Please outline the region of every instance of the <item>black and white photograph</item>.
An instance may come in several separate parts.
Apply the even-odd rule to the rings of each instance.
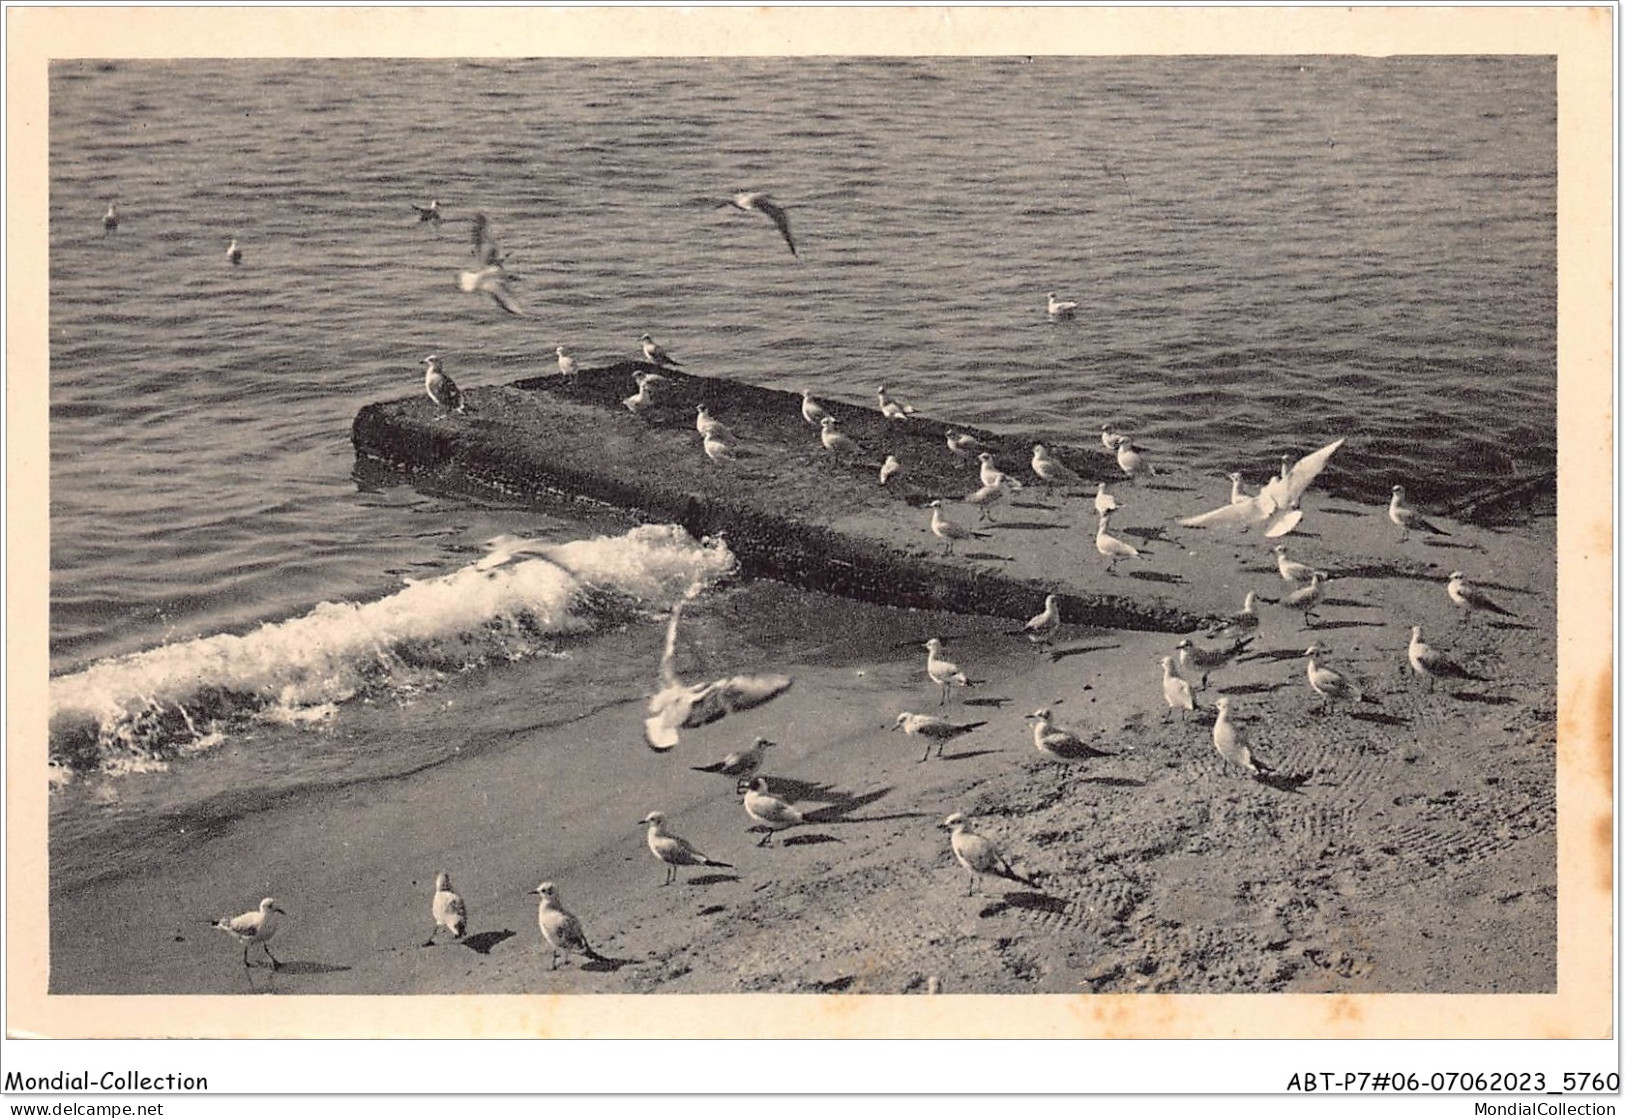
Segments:
[[[1305,1036],[1351,1012],[1393,1036],[1410,1029],[1377,995],[1579,995],[1560,966],[1560,824],[1580,827],[1606,894],[1573,911],[1611,913],[1611,718],[1608,451],[1560,438],[1560,65],[1554,51],[1191,50],[828,49],[734,53],[722,37],[681,54],[560,53],[540,45],[445,56],[63,54],[45,62],[46,451],[11,483],[48,485],[48,605],[37,741],[9,737],[9,780],[44,786],[44,994],[198,997],[231,1016],[293,998],[401,995],[516,995],[672,995],[847,996],[860,1009],[892,996],[1011,995],[1003,1018],[1068,1002],[1086,1036],[1163,995],[1300,995],[1278,1020]],[[1604,487],[1592,681],[1560,688],[1559,577],[1575,472]],[[1518,1017],[1416,1017],[1466,1035],[1519,1036]],[[1605,368],[1563,404],[1595,418],[1614,406]],[[1566,734],[1590,784],[1563,796]],[[164,1035],[220,1035],[176,1009]]]

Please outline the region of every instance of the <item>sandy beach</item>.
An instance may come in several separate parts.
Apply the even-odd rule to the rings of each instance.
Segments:
[[[924,993],[930,984],[944,993],[1545,993],[1557,986],[1555,522],[1497,530],[1446,523],[1450,536],[1398,538],[1381,509],[1312,493],[1291,552],[1333,575],[1315,622],[1271,602],[1288,591],[1261,536],[1176,528],[1141,535],[1150,556],[1107,576],[1082,515],[1059,515],[1057,499],[1019,500],[1020,519],[1067,521],[1021,555],[1023,564],[1068,563],[1104,590],[1151,574],[1217,614],[1258,591],[1262,621],[1243,659],[1213,672],[1196,714],[1181,719],[1163,704],[1158,664],[1177,636],[1063,627],[1051,647],[1035,650],[1008,620],[897,610],[883,632],[849,623],[857,608],[759,582],[726,591],[727,624],[827,626],[829,641],[800,664],[730,663],[734,649],[705,645],[704,602],[678,648],[684,678],[771,666],[796,678],[782,699],[684,734],[670,754],[654,754],[642,743],[645,692],[561,727],[534,727],[526,716],[526,665],[505,666],[508,737],[471,743],[454,761],[405,777],[294,798],[218,826],[183,857],[52,897],[51,992],[181,994]],[[764,770],[772,789],[811,818],[761,847],[729,778],[693,771],[759,736],[778,742]],[[1188,477],[1127,493],[1126,537],[1222,501],[1224,483]],[[971,896],[939,823],[960,811],[1037,887],[984,878]],[[551,966],[528,889],[552,880],[603,960]],[[270,894],[290,913],[272,946],[283,967],[243,969],[241,948],[206,922],[250,908]],[[732,869],[684,868],[670,887],[638,821],[661,810],[672,830]],[[1265,782],[1219,757],[1212,744],[1213,700],[1222,693],[1273,776]],[[448,871],[471,912],[469,937],[425,948],[435,873]],[[1361,680],[1367,699],[1325,711],[1305,680],[1304,648],[1323,643],[1326,663]],[[1036,751],[1025,715],[1043,707],[1107,755],[1063,763]],[[922,762],[923,742],[890,729],[902,710],[986,723]],[[1405,666],[1410,626],[1483,679],[1426,685]],[[457,736],[463,695],[456,679],[416,700],[416,732]],[[935,634],[975,683],[942,705],[920,645]],[[1511,613],[1463,619],[1444,593],[1448,572],[1461,568]],[[658,662],[658,638],[645,628],[625,633],[626,654]],[[119,924],[127,935],[81,934]],[[918,525],[920,550],[938,546]]]

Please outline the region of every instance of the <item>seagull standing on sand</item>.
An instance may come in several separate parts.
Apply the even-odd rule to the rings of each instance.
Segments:
[[[437,355],[430,355],[424,359],[426,367],[425,378],[425,391],[432,402],[441,407],[459,413],[466,412],[466,406],[460,389],[443,370],[441,360]]]
[[[878,389],[879,408],[883,415],[890,420],[906,420],[914,416],[915,410],[912,405],[900,404],[889,396],[886,386],[880,385]]]
[[[981,535],[955,521],[948,519],[941,514],[941,500],[933,500],[927,504],[932,510],[932,518],[930,528],[933,534],[945,541],[944,555],[953,555],[953,546],[955,541],[975,538]]]
[[[743,212],[758,212],[770,218],[778,228],[793,255],[799,256],[791,235],[788,214],[764,192],[746,192],[737,194],[727,202],[719,203],[719,207],[731,206]]]
[[[1098,515],[1104,515],[1123,507],[1116,501],[1115,497],[1106,491],[1106,481],[1097,482],[1097,492],[1094,499],[1094,506]]]
[[[678,866],[704,866],[720,868],[734,868],[731,864],[712,859],[700,852],[687,841],[665,829],[663,812],[650,811],[641,822],[648,827],[647,844],[652,854],[666,865],[666,876],[661,885],[669,885],[677,879]]]
[[[678,743],[680,729],[702,727],[733,713],[750,709],[768,702],[788,690],[793,684],[792,677],[774,673],[729,676],[701,684],[686,685],[680,680],[675,671],[676,643],[680,615],[684,603],[699,592],[701,586],[697,582],[672,608],[659,670],[659,689],[650,697],[645,725],[646,743],[657,752],[669,750]]]
[[[731,445],[715,434],[708,432],[702,435],[704,453],[713,461],[732,462],[737,460]]]
[[[1410,530],[1414,528],[1436,535],[1445,535],[1449,534],[1423,517],[1414,509],[1403,504],[1405,497],[1405,488],[1396,484],[1393,488],[1388,513],[1389,520],[1401,529],[1400,542],[1404,542],[1408,537]]]
[[[950,429],[946,432],[945,437],[946,444],[949,450],[958,457],[967,457],[971,452],[984,450],[984,445],[973,436]]]
[[[280,924],[280,917],[286,915],[274,898],[267,897],[262,900],[257,909],[232,917],[211,921],[212,926],[226,932],[244,945],[243,959],[245,968],[251,966],[248,957],[250,947],[259,944],[271,963],[273,971],[281,965],[270,952],[268,942],[275,934]]]
[[[879,481],[882,486],[886,485],[890,478],[897,474],[901,468],[900,463],[894,455],[887,455],[879,470]]]
[[[1174,656],[1162,656],[1159,661],[1163,671],[1162,690],[1170,715],[1173,709],[1181,710],[1181,719],[1185,719],[1185,714],[1197,709],[1190,683],[1179,674],[1174,666]]]
[[[765,778],[757,777],[752,781],[744,795],[743,805],[748,815],[765,829],[764,837],[756,844],[762,846],[769,845],[772,837],[777,831],[804,823],[805,819],[800,812],[783,799],[768,793],[768,784]]]
[[[941,656],[942,641],[934,636],[925,643],[928,654],[926,669],[929,677],[942,688],[942,697],[938,705],[945,705],[951,689],[955,687],[969,687],[969,681],[957,665]]]
[[[643,355],[648,362],[662,368],[681,368],[680,363],[671,357],[664,348],[654,342],[650,334],[645,333],[640,336]]]
[[[984,486],[1004,485],[1013,490],[1018,490],[1024,487],[1021,482],[996,468],[994,456],[988,452],[982,452],[978,454],[980,479]]]
[[[1303,611],[1305,627],[1309,627],[1323,595],[1323,587],[1327,578],[1323,572],[1314,571],[1309,585],[1293,591],[1281,603],[1284,607]]]
[[[933,739],[937,744],[937,756],[941,758],[944,745],[949,741],[987,724],[984,720],[972,723],[954,723],[939,716],[904,711],[899,714],[891,729],[903,729],[906,734],[926,737],[926,749],[919,762],[928,760]]]
[[[451,881],[448,873],[440,872],[436,877],[431,907],[435,925],[428,940],[423,946],[432,946],[439,931],[444,928],[451,934],[454,940],[462,940],[469,928],[465,902],[461,896],[452,890]]]
[[[552,969],[557,969],[560,955],[580,954],[594,961],[606,961],[588,943],[579,920],[562,906],[559,900],[557,886],[551,881],[541,883],[528,893],[539,896],[538,925],[545,940],[552,949]]]
[[[564,345],[556,346],[556,352],[560,374],[565,378],[572,381],[576,378],[579,370],[577,361],[573,356],[569,355]]]
[[[102,221],[104,229],[104,236],[116,232],[119,226],[120,218],[116,208],[116,203],[110,203]]]
[[[1078,307],[1078,303],[1074,301],[1065,301],[1058,299],[1056,293],[1052,291],[1047,294],[1047,314],[1053,318],[1072,318]]]
[[[1216,751],[1225,759],[1257,775],[1271,770],[1253,757],[1246,736],[1236,724],[1231,721],[1230,709],[1232,701],[1229,696],[1222,696],[1215,703],[1218,714],[1212,733]]]
[[[528,317],[515,300],[509,286],[510,277],[500,264],[491,264],[474,271],[463,270],[459,272],[459,286],[463,292],[471,294],[482,293],[490,297],[495,304],[506,313],[519,317]]]
[[[1272,550],[1277,557],[1277,564],[1278,570],[1283,580],[1291,582],[1305,582],[1311,579],[1315,572],[1314,568],[1302,563],[1291,560],[1287,556],[1287,549],[1285,545],[1275,545]]]
[[[1042,888],[1036,882],[1015,872],[993,842],[969,830],[964,814],[956,812],[947,817],[938,827],[950,830],[950,846],[955,859],[970,875],[967,896],[975,894],[978,876],[996,876],[1038,889]]]
[[[820,422],[820,439],[825,448],[838,458],[853,456],[860,452],[859,444],[849,437],[836,429],[836,419],[826,414]]]
[[[1318,657],[1326,651],[1318,642],[1308,646],[1304,654],[1307,658],[1307,678],[1310,686],[1323,700],[1322,709],[1329,713],[1336,701],[1360,702],[1366,698],[1359,686],[1347,676],[1319,663]]]
[[[1087,743],[1079,733],[1059,726],[1054,722],[1052,713],[1047,707],[1022,717],[1033,724],[1033,739],[1035,747],[1039,752],[1057,760],[1072,761],[1091,756],[1106,756],[1111,755],[1095,749]]]
[[[1107,451],[1115,454],[1120,442],[1125,441],[1128,437],[1120,435],[1115,432],[1111,423],[1102,423],[1101,442]]]
[[[801,412],[805,421],[814,426],[819,426],[828,413],[818,402],[814,400],[809,390],[803,389],[802,398]]]
[[[238,244],[237,240],[233,237],[225,252],[225,256],[229,263],[236,265],[240,265],[243,257],[242,251]]]
[[[638,392],[622,401],[623,405],[634,414],[639,414],[654,402],[654,386],[666,379],[658,374],[639,372],[633,374],[633,378],[638,387]]]
[[[1034,474],[1048,484],[1062,486],[1074,486],[1082,483],[1081,477],[1054,457],[1042,443],[1033,445],[1031,468]]]
[[[694,771],[705,772],[734,777],[736,781],[736,794],[743,794],[751,779],[756,776],[765,760],[765,751],[777,744],[771,740],[758,735],[750,747],[742,751],[730,752],[719,762],[704,766],[690,766]]]
[[[725,424],[710,416],[706,405],[702,404],[696,406],[695,428],[703,436],[726,440],[732,438],[732,434]]]
[[[1123,438],[1116,444],[1116,457],[1119,467],[1132,482],[1136,482],[1140,476],[1157,476],[1154,468],[1135,447],[1131,439]]]
[[[1047,644],[1053,640],[1061,625],[1061,619],[1057,595],[1050,594],[1045,597],[1043,610],[1027,622],[1022,631],[1033,644]]]
[[[1430,692],[1436,679],[1457,679],[1482,681],[1480,677],[1473,674],[1424,642],[1420,626],[1412,626],[1407,654],[1408,662],[1413,672],[1427,679]]]
[[[1239,472],[1232,472],[1226,475],[1231,482],[1231,492],[1229,500],[1232,505],[1242,504],[1253,499],[1251,495],[1244,492],[1243,487],[1243,475]]]
[[[1121,559],[1137,557],[1141,554],[1138,549],[1108,533],[1110,512],[1099,513],[1095,541],[1097,552],[1109,560],[1107,570],[1107,574],[1115,574],[1115,563]]]
[[[995,483],[985,485],[963,498],[964,502],[979,507],[979,520],[995,523],[990,509],[1007,495],[1004,475],[1001,474]]]
[[[1206,689],[1209,672],[1232,663],[1256,637],[1236,637],[1230,644],[1219,647],[1199,647],[1187,638],[1178,642],[1176,649],[1182,671],[1201,671],[1200,687]]]
[[[1515,616],[1509,611],[1501,607],[1474,585],[1468,582],[1461,571],[1455,571],[1450,574],[1447,589],[1449,599],[1469,617],[1475,612],[1484,611],[1504,616]]]

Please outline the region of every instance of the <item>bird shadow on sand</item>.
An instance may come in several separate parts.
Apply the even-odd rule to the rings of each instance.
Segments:
[[[884,797],[892,790],[888,787],[871,793],[856,794],[826,784],[775,776],[770,779],[769,786],[771,793],[788,801],[798,803],[807,801],[830,805],[802,815],[809,821],[815,821],[814,816],[824,819],[833,818]]]
[[[1093,776],[1082,778],[1078,783],[1094,784],[1115,787],[1130,787],[1137,788],[1146,786],[1144,781],[1130,778],[1107,776]]]
[[[1224,688],[1224,694],[1240,694],[1244,695],[1257,694],[1266,694],[1281,690],[1292,685],[1284,682],[1268,683],[1256,683],[1228,686]],[[1301,653],[1294,653],[1292,657],[1301,657]]]
[[[1018,891],[1005,894],[1001,899],[990,904],[983,908],[978,915],[985,918],[998,915],[1012,909],[1054,913],[1062,913],[1067,909],[1069,902],[1062,898],[1051,896],[1042,892]]]
[[[736,882],[740,880],[738,874],[716,873],[714,874],[704,874],[688,879],[685,884],[692,887],[696,886],[700,887],[723,883]]]
[[[1351,599],[1335,598],[1327,598],[1320,605],[1327,607],[1334,607],[1356,609],[1370,609],[1375,608],[1372,604]]]
[[[1313,776],[1313,772],[1307,773],[1293,774],[1277,772],[1258,773],[1254,778],[1256,782],[1285,793],[1302,795],[1301,789]]]
[[[494,947],[504,941],[516,935],[514,931],[506,930],[483,932],[467,936],[460,942],[465,947],[482,955],[488,955]]]
[[[1353,518],[1361,518],[1370,515],[1369,511],[1362,510],[1332,507],[1322,507],[1318,511],[1324,514],[1329,515]]]
[[[1166,584],[1183,584],[1184,580],[1181,576],[1171,573],[1147,571],[1131,571],[1128,576],[1133,579],[1144,581],[1151,581]]]
[[[1421,541],[1424,546],[1443,549],[1477,551],[1482,550],[1482,546],[1474,542],[1440,540],[1428,538]]]
[[[1015,557],[986,552],[968,552],[963,554],[962,558],[973,560],[1007,563],[1015,561]]]
[[[1049,654],[1051,662],[1057,662],[1066,658],[1095,651],[1113,650],[1121,648],[1121,644],[1102,644],[1098,645],[1086,645],[1067,648],[1053,651]]]
[[[832,843],[839,843],[844,841],[835,836],[819,833],[805,833],[786,838],[778,844],[782,847],[786,847]]]
[[[1316,631],[1333,630],[1362,627],[1369,627],[1382,628],[1384,623],[1379,621],[1349,620],[1323,621],[1317,620],[1311,626],[1305,627]]]
[[[1518,700],[1509,696],[1468,692],[1452,692],[1452,697],[1458,700],[1488,705],[1501,706],[1515,704]]]
[[[626,966],[637,963],[643,960],[624,958],[617,958],[600,955],[581,964],[580,970],[586,972],[614,972]]]
[[[295,960],[291,961],[280,962],[273,972],[278,975],[310,975],[346,972],[353,969],[349,966],[316,962]]]
[[[1003,752],[1003,750],[991,749],[983,749],[979,750],[969,750],[940,755],[939,759],[945,761],[963,760],[980,756]]]
[[[1538,627],[1516,622],[1497,621],[1488,623],[1488,627],[1498,630],[1527,631],[1535,631]]]
[[[1399,716],[1380,712],[1368,711],[1354,711],[1349,714],[1350,718],[1360,721],[1388,726],[1396,726],[1401,727],[1410,725],[1412,720]]]
[[[1135,537],[1143,541],[1156,541],[1166,543],[1176,547],[1183,548],[1183,543],[1167,535],[1164,527],[1154,525],[1140,526],[1126,525],[1121,530],[1121,534]]]
[[[1005,697],[989,696],[963,700],[960,706],[989,707],[999,709],[1013,701]]]
[[[998,521],[997,526],[1002,529],[1023,530],[1055,530],[1064,529],[1068,525],[1052,522],[1024,521]]]

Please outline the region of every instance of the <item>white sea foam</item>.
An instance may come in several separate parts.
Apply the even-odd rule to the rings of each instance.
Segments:
[[[61,766],[128,772],[151,767],[148,763],[209,748],[231,727],[255,718],[293,724],[326,720],[344,701],[371,691],[427,687],[444,674],[551,652],[556,637],[591,632],[614,607],[663,611],[694,582],[710,583],[732,571],[735,559],[720,540],[697,543],[677,526],[641,526],[623,535],[562,543],[543,556],[480,572],[472,564],[436,578],[415,581],[385,598],[368,602],[322,602],[302,616],[266,624],[244,635],[220,634],[188,640],[101,662],[51,681],[52,757]]]

